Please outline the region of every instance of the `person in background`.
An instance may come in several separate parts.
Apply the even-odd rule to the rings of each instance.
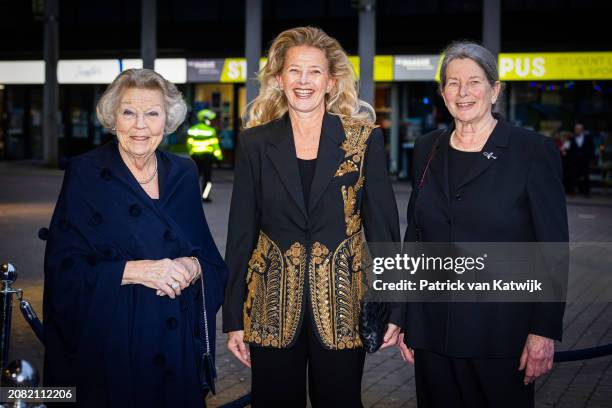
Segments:
[[[186,142],[190,157],[194,160],[198,167],[201,184],[202,194],[202,199],[207,202],[211,201],[210,196],[212,185],[212,181],[213,161],[223,161],[223,154],[219,144],[219,140],[216,129],[212,126],[212,122],[216,117],[216,113],[208,109],[202,109],[197,114],[198,123],[189,128]]]
[[[595,146],[591,136],[586,132],[582,123],[576,123],[574,127],[574,134],[570,141],[570,145],[567,151],[568,165],[568,171],[570,179],[570,189],[572,193],[575,192],[575,188],[578,187],[578,191],[586,197],[590,197],[590,167],[591,163],[595,157]]]

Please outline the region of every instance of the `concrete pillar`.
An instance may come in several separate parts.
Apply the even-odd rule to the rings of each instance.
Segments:
[[[259,70],[259,61],[262,53],[261,50],[262,25],[261,0],[246,0],[245,52],[247,62],[246,67],[246,95],[247,103],[250,103],[258,94],[258,84],[254,77]]]
[[[360,62],[360,98],[374,106],[374,100],[375,90],[373,72],[376,38],[376,13],[375,8],[376,4],[376,0],[359,0],[359,24],[358,43]]]
[[[157,12],[157,4],[156,0],[141,0],[141,57],[143,61],[143,68],[154,69],[154,65],[156,56],[157,44],[156,45]]]
[[[46,163],[50,165],[57,165],[58,161],[58,136],[57,113],[59,102],[59,89],[57,77],[57,66],[59,55],[58,4],[58,0],[45,0],[44,5],[44,48],[45,70],[45,82],[43,90],[43,157]]]
[[[482,40],[484,46],[496,56],[500,53],[501,23],[501,0],[483,0],[482,29],[483,36]]]

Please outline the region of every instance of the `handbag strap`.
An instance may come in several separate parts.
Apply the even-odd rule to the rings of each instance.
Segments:
[[[202,296],[203,318],[202,326],[203,332],[205,336],[205,346],[206,348],[204,352],[205,355],[210,354],[210,343],[208,326],[205,296],[204,278],[203,274],[200,278],[201,282]]]
[[[431,162],[432,162],[438,147],[441,138],[445,131],[446,130],[441,130],[436,139],[428,155],[428,159],[427,160],[426,165],[419,180],[419,182],[415,191],[418,192],[421,188],[424,183],[424,182],[426,175],[429,170]]]
[[[428,155],[428,158],[424,169],[417,183],[415,183],[413,191],[414,198],[415,199],[411,200],[412,206],[409,212],[414,213],[415,204],[418,197],[419,192],[422,187],[424,183],[425,178],[429,170],[431,163],[433,160],[442,136],[446,130],[441,130],[437,136],[435,141]],[[421,242],[420,231],[420,227],[415,223],[415,228],[416,242]],[[413,215],[414,220],[414,214]]]

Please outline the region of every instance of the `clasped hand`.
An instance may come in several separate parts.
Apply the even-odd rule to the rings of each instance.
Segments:
[[[177,296],[180,296],[183,290],[197,280],[202,273],[200,265],[198,261],[192,258],[186,257],[182,257],[171,260],[167,258],[159,260],[153,260],[131,261],[126,264],[126,268],[124,272],[123,284],[137,283],[156,290],[157,295],[162,296],[168,296],[173,299]]]

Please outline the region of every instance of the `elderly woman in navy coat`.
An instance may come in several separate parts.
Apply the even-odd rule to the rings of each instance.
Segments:
[[[72,160],[67,167],[62,188],[49,230],[45,259],[44,313],[46,346],[44,379],[47,386],[77,386],[76,398],[79,406],[130,407],[136,406],[159,407],[179,406],[202,407],[213,373],[215,314],[221,305],[226,277],[226,268],[211,236],[201,205],[197,169],[192,161],[157,150],[163,135],[174,131],[185,118],[186,107],[181,95],[175,86],[150,69],[126,70],[113,81],[99,101],[97,111],[99,121],[117,135],[117,140]]]

